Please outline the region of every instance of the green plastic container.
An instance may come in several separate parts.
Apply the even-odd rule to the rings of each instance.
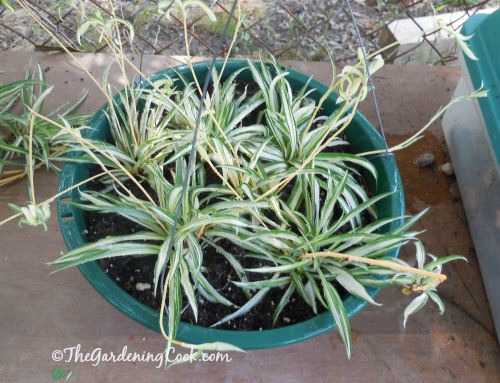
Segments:
[[[179,340],[192,343],[202,343],[216,341],[227,342],[244,349],[258,349],[282,346],[302,341],[335,328],[331,313],[324,313],[316,317],[298,324],[275,329],[259,331],[236,331],[212,329],[180,322],[177,336]],[[136,321],[154,330],[159,332],[159,313],[141,303],[120,288],[101,268],[97,262],[90,262],[78,268],[96,290],[115,307]],[[367,186],[375,193],[393,192],[393,194],[379,203],[378,208],[380,217],[402,217],[404,213],[404,198],[400,176],[394,158],[390,156],[380,156],[372,160],[380,175],[376,186],[373,182]],[[72,205],[70,201],[78,201],[78,191],[74,190],[61,196],[58,201],[58,212],[61,231],[68,249],[73,249],[86,243],[84,221],[82,211]],[[358,152],[384,148],[384,143],[381,137],[361,114],[357,113],[346,132],[347,138]],[[67,164],[63,167],[58,188],[59,193],[88,177],[89,167],[81,164]],[[108,136],[108,123],[102,108],[94,115],[89,124],[94,130],[85,132],[88,136],[104,139]],[[179,72],[188,79],[192,80],[191,72],[186,65],[158,72],[152,76],[153,81],[166,76],[176,80]],[[355,315],[366,303],[352,296],[348,296],[344,302],[349,317]],[[288,78],[294,88],[299,90],[310,78],[287,68],[289,74]],[[227,62],[224,73],[224,77],[237,70],[247,66],[246,61],[235,60]],[[310,96],[318,101],[328,88],[314,80],[309,83],[309,88],[317,90]],[[203,82],[210,63],[204,62],[194,65],[198,78]],[[331,94],[324,105],[324,109],[328,113],[336,108],[336,94]],[[248,69],[240,73],[239,78],[250,79],[252,75]],[[402,219],[393,223],[387,230],[393,230],[402,223]],[[369,289],[369,294],[374,297],[378,289]],[[396,257],[399,250],[394,250],[388,255]],[[223,63],[218,62],[215,67],[220,71]]]
[[[467,67],[474,89],[478,89],[483,85],[484,89],[488,90],[488,97],[478,99],[482,114],[486,124],[493,151],[498,165],[500,166],[500,10],[498,10],[491,14],[480,14],[470,17],[465,23],[461,32],[465,35],[471,35],[472,37],[468,42],[471,49],[479,60],[475,60],[465,57]]]

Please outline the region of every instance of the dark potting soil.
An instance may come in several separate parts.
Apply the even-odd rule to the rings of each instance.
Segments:
[[[127,256],[99,260],[99,264],[105,271],[121,288],[144,304],[160,312],[161,302],[161,294],[159,290],[154,296],[154,268],[156,260],[156,256],[138,257]],[[237,306],[243,306],[249,299],[242,290],[231,282],[239,280],[237,274],[226,259],[209,246],[205,250],[204,259],[205,277],[209,282],[219,293]],[[246,314],[217,326],[218,329],[239,330],[257,330],[273,328],[273,315],[287,286],[272,288],[262,301]],[[94,242],[104,237],[129,234],[143,230],[142,226],[116,214],[85,211],[84,216],[86,221],[87,241]],[[197,291],[195,294],[198,306],[198,318],[196,319],[184,296],[183,304],[184,310],[181,317],[183,322],[209,327],[237,309],[208,301]],[[289,304],[285,306],[275,324],[274,328],[285,326],[304,321],[316,315],[299,294],[295,292],[290,298]],[[261,260],[243,256],[238,258],[244,268],[250,269],[264,266]],[[243,251],[227,242],[218,244],[234,255],[241,255]],[[269,275],[250,273],[248,277],[250,281],[269,278]],[[98,182],[88,183],[88,189],[98,190],[104,186]],[[129,181],[125,185],[139,196],[139,189]],[[325,312],[324,308],[318,305],[318,313]],[[153,190],[147,190],[150,195],[154,196]]]
[[[140,258],[126,257],[101,260],[100,263],[108,275],[122,288],[138,300],[159,312],[161,304],[161,292],[157,291],[157,296],[153,296],[153,277],[155,260],[154,256]],[[231,281],[239,279],[226,259],[214,252],[209,256],[205,255],[207,260],[205,277],[219,293],[240,307],[249,300],[240,288],[234,285]],[[283,288],[273,288],[260,303],[246,314],[218,326],[219,329],[238,330],[259,330],[273,328],[273,314],[284,292]],[[181,317],[181,321],[193,324],[208,327],[235,311],[236,309],[208,301],[196,291],[196,296],[198,307],[198,318],[197,322],[191,309],[184,298],[183,304],[184,310]],[[298,294],[293,294],[290,299],[290,303],[284,308],[274,327],[280,327],[304,321],[315,316],[311,309]],[[260,267],[258,263],[253,260],[247,263],[246,267]]]
[[[154,268],[156,260],[156,256],[138,257],[127,256],[104,259],[98,262],[105,271],[121,288],[144,304],[158,311],[161,306],[161,291],[154,295]],[[209,246],[205,249],[204,258],[204,276],[208,281],[219,293],[237,306],[243,306],[249,299],[242,290],[231,282],[239,280],[237,274],[226,259]],[[235,330],[259,330],[273,328],[273,316],[283,294],[288,286],[272,288],[260,303],[247,313],[230,321],[224,323],[216,327],[220,329]],[[123,217],[116,214],[91,212],[87,211],[84,215],[86,222],[87,239],[90,243],[109,236],[124,235],[144,230],[141,226]],[[195,292],[198,308],[198,316],[197,321],[184,296],[183,304],[184,310],[181,317],[183,322],[209,327],[237,309],[208,301],[199,292]],[[274,327],[280,327],[302,322],[317,315],[298,293],[294,292],[291,296],[288,303],[282,311]],[[248,257],[241,256],[237,258],[245,269],[264,267],[263,261]],[[242,255],[241,249],[236,248],[228,242],[218,244],[233,255]],[[269,278],[270,275],[251,273],[247,276],[250,281]],[[87,186],[95,190],[102,189],[102,185],[97,182]],[[136,191],[138,197],[139,191],[135,186],[128,182],[126,186]],[[318,304],[318,313],[325,312],[324,308]],[[339,287],[339,294],[345,294],[344,290]],[[349,228],[341,228],[339,232],[347,231]],[[154,197],[154,193],[148,189],[149,194]]]

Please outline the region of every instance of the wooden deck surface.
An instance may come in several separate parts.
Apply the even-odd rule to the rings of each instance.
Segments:
[[[446,149],[440,127],[437,123],[420,143],[397,157],[404,182],[408,213],[415,213],[426,207],[432,208],[419,225],[427,230],[422,236],[429,252],[441,256],[452,253],[467,255],[468,263],[456,263],[444,269],[450,279],[439,288],[447,309],[443,316],[431,304],[409,320],[406,328],[402,328],[402,311],[411,298],[402,295],[398,289],[383,290],[376,298],[384,307],[367,307],[352,319],[353,356],[348,360],[337,332],[330,332],[303,343],[276,349],[253,351],[243,354],[231,354],[231,362],[199,362],[174,367],[166,371],[152,362],[101,362],[94,367],[92,362],[57,361],[57,350],[79,346],[82,354],[101,348],[102,353],[120,353],[125,345],[130,352],[160,354],[165,346],[161,336],[137,324],[113,308],[97,294],[76,269],[51,274],[45,263],[56,258],[65,248],[55,216],[51,218],[47,233],[40,228],[19,228],[16,221],[0,227],[0,382],[51,382],[51,372],[58,367],[72,371],[70,382],[279,382],[475,382],[500,382],[500,351],[462,206],[453,178],[440,173],[436,167],[447,160]],[[460,75],[458,69],[418,66],[387,66],[374,77],[387,137],[390,143],[397,143],[424,123],[439,106],[448,102]],[[0,83],[22,78],[27,65],[40,62],[47,71],[48,80],[56,86],[53,95],[55,104],[77,96],[86,88],[92,89],[82,111],[91,112],[103,101],[82,71],[63,54],[43,54],[0,52]],[[0,189],[0,221],[8,216],[7,202],[22,204],[26,201],[26,184],[21,182]],[[331,72],[327,64],[291,62],[290,66],[326,82]],[[39,172],[36,182],[40,200],[55,193],[58,176]],[[177,59],[153,57],[145,59],[146,71],[152,72],[176,63]],[[435,152],[436,165],[427,169],[419,169],[413,162],[418,155],[430,151]],[[90,69],[99,72],[109,59],[104,55],[87,55],[82,58]],[[375,121],[373,107],[368,99],[361,109],[371,121]],[[411,249],[403,249],[402,256],[407,256]]]

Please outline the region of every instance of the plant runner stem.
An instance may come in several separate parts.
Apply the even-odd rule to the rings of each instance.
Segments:
[[[23,170],[7,170],[3,172],[3,175],[10,175],[22,173],[25,171]]]
[[[4,186],[11,183],[18,181],[24,178],[27,174],[26,169],[23,170],[20,169],[18,170],[5,171],[3,175],[9,176],[4,178],[0,178],[0,187]],[[44,162],[40,162],[35,165],[34,170],[38,169],[44,165],[46,164]]]
[[[443,282],[447,279],[446,275],[425,270],[415,268],[398,264],[394,262],[363,257],[339,253],[324,251],[326,252],[322,252],[306,253],[301,255],[299,259],[315,258],[320,257],[328,257],[335,258],[349,262],[359,262],[367,264],[376,266],[380,266],[396,270],[426,277],[430,277],[435,279],[439,281],[439,283]]]
[[[20,180],[24,178],[27,174],[26,169],[19,169],[17,170],[13,170],[3,171],[3,175],[10,177],[0,178],[0,187],[6,186],[6,185]],[[55,158],[59,154],[67,147],[61,146],[53,151],[48,158]],[[36,164],[32,170],[31,173],[45,165],[45,162],[41,161]],[[30,146],[31,149],[31,143]]]
[[[106,174],[109,174],[109,171],[105,171],[91,177],[87,178],[80,182],[75,184],[68,188],[58,193],[47,199],[43,202],[33,205],[36,207],[40,207],[45,204],[49,204],[61,196],[67,193],[72,190],[76,189],[85,184]],[[1,221],[0,222],[0,226],[1,226],[23,215],[23,213],[17,213]]]

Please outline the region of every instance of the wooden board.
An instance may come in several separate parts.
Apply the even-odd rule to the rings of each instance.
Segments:
[[[467,255],[470,263],[457,263],[445,269],[450,279],[440,289],[448,311],[441,317],[435,307],[430,306],[410,319],[406,328],[402,328],[401,313],[411,297],[403,296],[397,288],[383,291],[376,298],[384,307],[367,307],[352,319],[353,353],[351,360],[347,359],[343,346],[336,332],[331,332],[303,343],[281,348],[230,355],[231,362],[197,362],[168,369],[156,368],[157,362],[82,362],[85,353],[120,354],[125,346],[129,352],[158,354],[166,347],[161,336],[135,323],[106,303],[75,269],[52,274],[46,264],[65,249],[55,217],[51,217],[47,233],[40,228],[19,227],[16,221],[0,227],[0,374],[2,382],[50,382],[53,369],[62,368],[72,372],[71,382],[186,382],[203,380],[208,382],[235,381],[272,382],[492,382],[500,381],[500,352],[461,202],[453,179],[439,173],[437,166],[448,159],[440,127],[436,123],[422,141],[408,151],[397,156],[405,187],[408,211],[414,213],[430,205],[431,210],[421,221],[419,229],[427,228],[423,238],[429,252],[439,256],[451,253]],[[449,100],[460,74],[456,69],[419,66],[387,66],[374,78],[389,143],[396,143],[423,124],[439,106]],[[53,105],[77,96],[87,87],[92,90],[82,111],[94,111],[103,101],[83,72],[65,55],[0,52],[1,82],[22,78],[29,62],[42,64],[48,71],[48,80],[55,85]],[[0,221],[10,215],[6,202],[21,204],[26,201],[26,184],[20,183],[0,189]],[[327,82],[331,72],[327,64],[288,62],[290,66]],[[56,191],[57,175],[40,172],[35,180],[40,199],[51,196]],[[147,57],[148,73],[179,62],[183,58]],[[87,55],[82,57],[86,66],[94,71],[101,71],[110,60],[106,55]],[[429,169],[419,169],[413,162],[416,156],[429,151],[435,152],[436,164]],[[371,121],[375,121],[372,101],[366,100],[361,109]],[[80,345],[80,359],[71,358],[70,349],[75,353]],[[59,356],[57,351],[66,349],[63,360],[55,361]],[[412,249],[404,249],[402,256],[407,257]]]

